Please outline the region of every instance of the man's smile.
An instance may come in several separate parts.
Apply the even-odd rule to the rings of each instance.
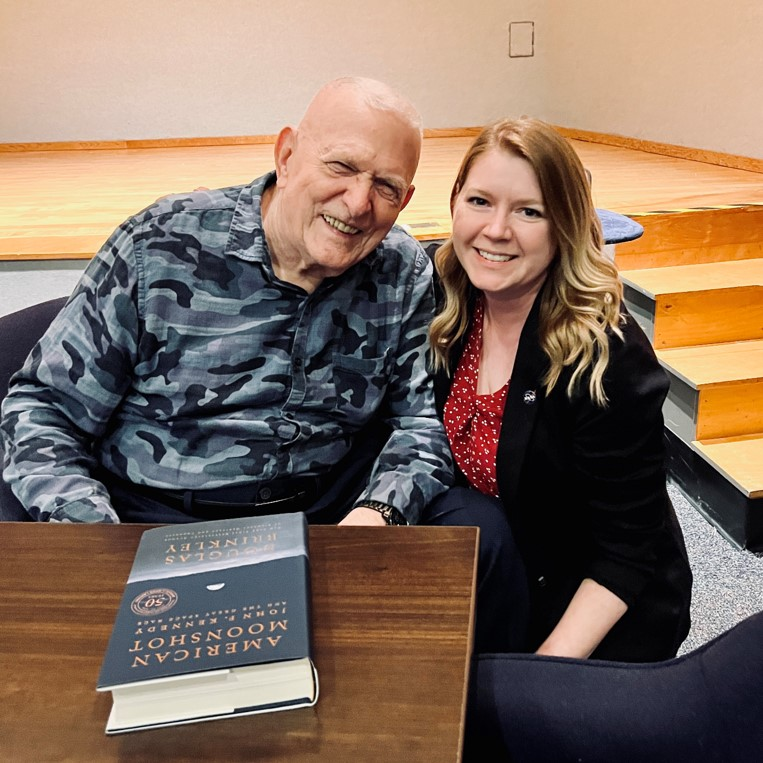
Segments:
[[[353,235],[359,233],[360,229],[351,226],[344,222],[327,214],[322,214],[321,216],[328,225],[343,233]]]

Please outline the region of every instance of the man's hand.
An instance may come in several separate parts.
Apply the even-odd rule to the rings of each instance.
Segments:
[[[338,524],[341,525],[372,526],[377,525],[386,526],[386,522],[380,513],[370,508],[359,506],[350,511]]]

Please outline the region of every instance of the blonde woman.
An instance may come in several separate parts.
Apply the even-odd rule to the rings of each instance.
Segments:
[[[646,338],[624,306],[616,266],[602,253],[602,232],[583,167],[568,142],[545,123],[528,118],[500,121],[482,131],[464,158],[451,194],[452,236],[434,257],[443,295],[430,331],[438,401],[458,468],[460,485],[433,503],[427,522],[482,525],[490,570],[482,563],[477,647],[492,651],[532,651],[542,655],[644,662],[672,657],[688,631],[691,577],[681,533],[666,491],[663,457],[661,407],[669,385]],[[527,576],[509,573],[512,535]],[[523,597],[529,597],[529,616],[524,610]]]

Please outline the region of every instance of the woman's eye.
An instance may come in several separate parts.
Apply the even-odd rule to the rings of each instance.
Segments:
[[[540,210],[532,208],[522,208],[520,211],[524,216],[534,218],[542,218],[543,214]]]
[[[481,197],[472,196],[467,199],[468,203],[475,206],[484,206],[488,204],[487,200]]]

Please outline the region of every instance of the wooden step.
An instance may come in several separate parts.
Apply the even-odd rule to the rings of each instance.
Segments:
[[[616,260],[622,270],[665,267],[669,266],[738,260],[763,257],[763,205],[754,205],[721,209],[698,210],[632,215],[635,220],[644,226],[644,235],[635,241],[619,244],[616,250]]]
[[[658,356],[672,382],[664,407],[666,448],[669,474],[699,511],[736,545],[763,554],[763,206],[723,209],[634,216],[646,228],[642,239],[619,245],[614,255],[624,281],[626,302],[655,345]]]
[[[763,338],[763,258],[745,260],[620,271],[627,303],[657,349]]]
[[[685,442],[666,428],[665,441],[670,478],[676,483],[691,502],[722,534],[739,547],[763,554],[763,433],[744,437]]]
[[[742,492],[745,496],[755,499],[763,499],[763,433],[759,433],[740,437],[722,438],[692,442],[692,446],[706,461],[712,465]]]
[[[670,391],[663,410],[667,427],[685,442],[753,434],[763,432],[763,340],[657,350],[657,356],[670,377]]]

